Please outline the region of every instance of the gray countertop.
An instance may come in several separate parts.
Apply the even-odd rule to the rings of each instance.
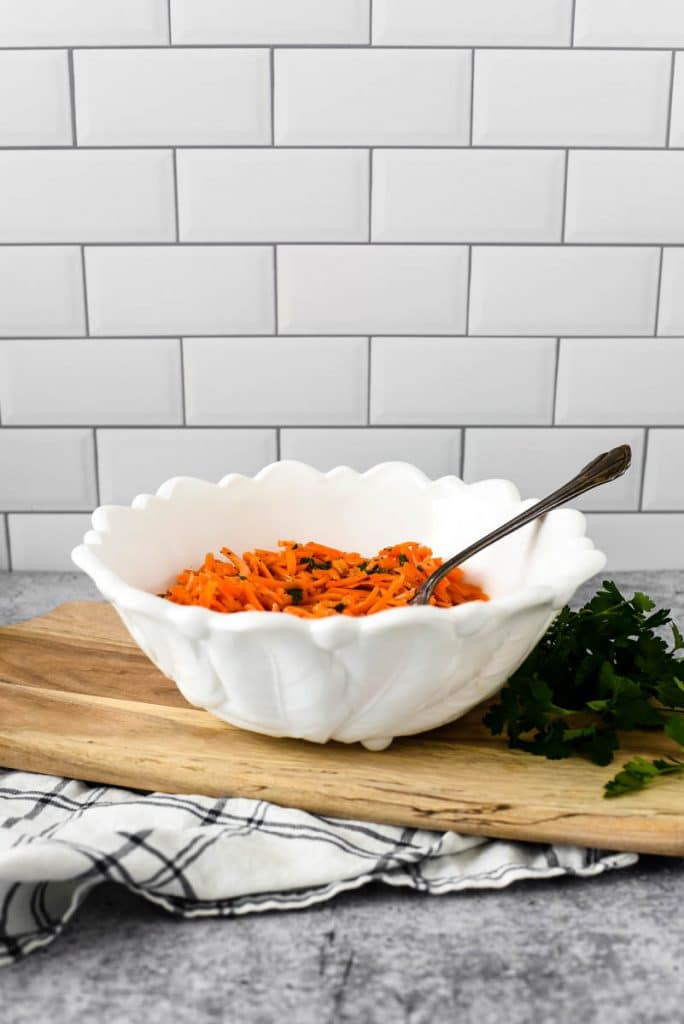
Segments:
[[[311,909],[225,920],[179,921],[118,886],[101,886],[54,944],[0,973],[3,1024],[27,1024],[48,1019],[54,1024],[90,1020],[112,1024],[221,1021],[308,1024],[339,1021],[420,1024],[435,1021],[461,1021],[551,1024],[602,1022],[670,1023],[680,1018],[684,988],[681,952],[684,941],[684,917],[677,911],[684,881],[684,861],[644,857],[636,867],[590,880],[568,880],[518,884],[506,890],[430,897],[374,886]],[[18,621],[46,611],[65,600],[97,597],[89,582],[77,574],[0,574],[0,622]],[[615,574],[626,590],[642,589],[684,619],[684,573]]]

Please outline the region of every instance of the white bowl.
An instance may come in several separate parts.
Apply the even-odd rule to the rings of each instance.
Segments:
[[[130,507],[104,506],[93,512],[93,528],[72,556],[116,609],[134,639],[160,670],[175,681],[186,700],[237,726],[274,736],[291,736],[321,743],[332,739],[380,750],[396,736],[428,730],[458,718],[479,702],[493,695],[529,653],[578,586],[605,565],[605,556],[586,538],[583,514],[571,509],[557,510],[484,551],[464,565],[468,576],[483,587],[492,600],[442,609],[427,606],[388,610],[360,619],[341,615],[312,621],[274,612],[222,613],[174,604],[159,597],[182,569],[200,564],[206,553],[227,545],[236,551],[275,547],[280,538],[319,542],[368,555],[387,545],[411,539],[424,543],[446,558],[529,505],[509,481],[490,480],[468,485],[452,476],[433,481],[406,463],[383,463],[363,474],[341,466],[325,474],[301,463],[285,461],[270,465],[253,478],[231,473],[218,484],[182,477],[167,481],[154,496],[139,495]]]

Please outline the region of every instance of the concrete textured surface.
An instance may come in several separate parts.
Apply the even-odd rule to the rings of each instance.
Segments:
[[[676,912],[684,880],[684,861],[649,857],[631,869],[595,879],[521,883],[506,890],[430,897],[378,887],[347,894],[334,902],[300,912],[272,913],[225,921],[178,921],[118,886],[101,886],[54,945],[0,972],[0,1018],[4,1024],[67,1023],[88,1020],[113,1024],[172,1022],[252,1022],[421,1024],[453,1020],[492,1024],[567,1024],[579,1022],[658,1024],[680,1020],[684,995],[684,918]],[[67,600],[97,596],[87,580],[77,574],[0,574],[0,622],[20,621]],[[642,589],[684,618],[684,571],[680,572],[615,574],[626,590]],[[595,589],[590,583],[579,598]]]

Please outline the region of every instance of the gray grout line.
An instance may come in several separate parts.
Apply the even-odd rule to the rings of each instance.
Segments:
[[[277,243],[272,246],[273,252],[273,288],[274,310],[274,334],[276,337],[279,333],[279,322],[278,299],[278,272]]]
[[[372,373],[372,339],[369,335],[367,345],[367,375],[366,384],[367,388],[366,405],[366,423],[369,427],[371,424],[371,395]]]
[[[467,271],[466,290],[465,330],[464,334],[465,338],[469,336],[470,320],[470,303],[472,272],[472,245],[468,245]]]
[[[461,431],[459,451],[459,468],[458,473],[462,478],[465,471],[466,443],[467,428],[462,428]]]
[[[371,148],[385,150],[413,150],[443,152],[471,150],[504,152],[511,151],[563,151],[569,148],[573,150],[601,153],[605,151],[630,153],[635,152],[663,153],[684,151],[684,146],[628,145],[601,144],[593,145],[569,145],[562,143],[513,144],[509,142],[465,144],[414,143],[408,144],[373,142]],[[78,144],[77,152],[106,151],[118,152],[179,149],[184,150],[253,150],[262,151],[272,148],[272,143],[197,143],[187,144],[170,141],[163,143],[146,144],[136,141],[130,143],[108,144]],[[297,144],[278,144],[276,148],[283,151],[332,150],[368,150],[369,142],[347,143],[328,143],[308,142]],[[40,145],[0,145],[0,152],[58,152],[75,150],[72,144]]]
[[[369,169],[368,200],[368,242],[372,242],[372,213],[373,191],[373,163],[374,159],[373,154],[373,149],[372,147],[368,149]]]
[[[168,26],[167,24],[168,34],[168,45],[172,47],[172,28],[171,5],[171,0],[167,0],[167,18]]]
[[[276,461],[281,461],[281,428],[276,428]]]
[[[366,248],[371,244],[376,248],[398,247],[449,248],[470,246],[474,248],[506,248],[599,249],[621,250],[630,249],[684,249],[684,239],[681,243],[641,242],[637,241],[623,242],[608,241],[604,242],[516,241],[475,241],[466,239],[455,241],[394,240],[370,243],[366,240],[349,241],[345,240],[327,241],[315,240],[311,241],[275,239],[271,241],[213,240],[199,241],[193,240],[180,243],[183,248],[236,248],[240,247],[267,248],[274,246],[286,246],[290,248],[297,248],[318,246],[327,248],[342,247]],[[175,241],[83,241],[79,239],[57,241],[16,241],[6,242],[0,240],[0,248],[57,248],[83,245],[88,248],[159,248],[178,247],[179,243]]]
[[[650,428],[646,427],[645,431],[642,462],[639,487],[638,510],[643,512],[643,503],[645,479],[647,464],[647,459],[650,436]]]
[[[673,93],[674,87],[675,60],[676,54],[674,49],[671,56],[671,64],[669,88],[668,107],[666,127],[666,131],[665,146],[669,148],[670,146],[672,119]]]
[[[73,49],[69,49],[67,52],[69,81],[70,107],[71,116],[72,144],[74,147],[78,145],[77,136],[76,106],[75,97],[75,79],[74,72]]]
[[[276,335],[275,333],[231,332],[209,333],[205,331],[195,333],[187,331],[183,332],[184,338],[269,338],[279,337],[286,341],[301,338],[365,338],[369,336],[381,338],[433,338],[469,340],[475,342],[491,338],[515,340],[532,338],[552,340],[560,336],[562,340],[589,340],[600,343],[609,340],[684,342],[684,333],[656,336],[642,333],[602,334],[592,331],[582,334],[572,334],[549,331],[543,333],[525,332],[480,332],[473,334],[453,332],[378,332],[365,330],[354,333],[347,331],[286,332]],[[59,335],[24,335],[16,332],[6,335],[0,335],[0,341],[12,340],[31,341],[63,341],[92,339],[96,341],[118,339],[178,339],[179,331],[169,335],[162,332],[136,331],[125,334],[114,334],[78,335],[73,332]]]
[[[269,63],[270,107],[270,145],[275,146],[275,79],[274,56],[274,50],[272,47],[269,52]]]
[[[551,426],[556,426],[556,410],[559,372],[561,344],[561,337],[556,337],[555,356],[555,365],[552,395],[551,420]]]
[[[88,299],[87,282],[85,259],[85,245],[81,244],[80,248],[82,279],[84,310],[85,334],[86,338],[90,336],[89,309]]]
[[[49,430],[56,432],[72,430],[146,431],[169,430],[203,431],[208,430],[264,430],[291,429],[316,431],[331,429],[340,431],[366,429],[373,431],[410,429],[419,431],[442,430],[503,430],[548,431],[552,427],[546,420],[535,423],[457,422],[409,423],[405,422],[388,424],[342,423],[329,422],[325,423],[232,423],[186,424],[162,422],[151,424],[120,423],[74,424],[32,424],[7,426],[0,429],[0,436],[20,431]],[[684,430],[684,418],[681,422],[654,425],[650,423],[626,423],[558,424],[552,426],[555,434],[569,431],[636,430]]]
[[[172,151],[172,167],[173,181],[174,203],[175,232],[176,242],[180,242],[179,227],[179,204],[178,183],[177,160],[177,152],[175,146]]]
[[[7,560],[8,570],[12,572],[12,555],[10,539],[9,520],[9,513],[3,514],[4,524],[4,531],[7,555]]]
[[[570,47],[574,48],[575,31],[576,9],[576,0],[572,0],[571,18],[570,27]]]
[[[174,43],[170,48],[168,43],[111,45],[103,44],[77,44],[72,47],[78,50],[110,51],[147,50],[179,51],[184,50],[258,50],[277,49],[306,51],[323,49],[367,51],[370,45],[366,42],[350,43],[337,42],[331,43],[320,42],[310,43],[282,43],[271,40],[257,43]],[[373,51],[391,50],[432,51],[436,50],[461,51],[473,49],[488,51],[512,51],[516,52],[535,51],[566,51],[571,48],[566,44],[523,44],[519,45],[505,44],[451,44],[442,42],[431,44],[380,44],[371,46]],[[673,49],[670,45],[654,45],[572,46],[573,51],[605,52],[666,52]],[[68,43],[48,45],[0,45],[0,51],[51,51],[68,49]]]
[[[561,239],[561,243],[565,244],[566,240],[567,199],[569,164],[569,150],[566,149],[565,153],[564,170],[564,177],[562,203]]]
[[[219,242],[212,240],[205,242],[181,242],[180,247],[184,249],[268,249],[274,246],[286,246],[291,249],[301,249],[313,246],[329,249],[354,247],[367,250],[370,244],[376,249],[402,248],[411,249],[418,247],[425,249],[464,249],[468,246],[478,249],[684,249],[684,242],[511,242],[475,242],[465,239],[459,242],[431,242],[415,241],[370,243],[366,240],[356,241],[323,242],[317,239],[313,242],[291,242],[281,239],[274,239],[270,242],[233,242],[226,240]],[[179,248],[178,242],[83,242],[80,238],[59,242],[0,242],[0,249],[54,249],[84,246],[88,249],[158,249]]]
[[[184,337],[178,338],[179,344],[180,383],[181,385],[181,400],[182,422],[183,427],[187,425],[186,408],[186,391],[184,347]]]
[[[470,81],[470,99],[469,122],[469,146],[473,147],[474,113],[474,97],[475,75],[475,49],[471,49],[471,56]]]
[[[653,335],[657,338],[658,336],[660,313],[662,280],[662,272],[664,253],[664,246],[660,250],[657,282],[655,311]]]
[[[620,509],[615,508],[598,510],[587,509],[584,514],[594,516],[636,515],[642,517],[663,515],[676,516],[684,521],[684,508],[675,508],[640,510],[638,508]],[[39,510],[15,509],[0,512],[0,515],[10,516],[73,515],[92,515],[92,506],[75,509],[43,509]]]
[[[11,509],[7,510],[3,513],[6,517],[13,516],[70,515],[89,515],[93,512],[92,505],[88,507],[84,507],[72,509]]]
[[[94,464],[95,480],[96,502],[99,507],[101,502],[100,491],[99,454],[98,448],[97,431],[96,427],[92,427],[92,434],[93,442]]]
[[[369,22],[368,41],[368,45],[372,47],[373,45],[373,22],[374,18],[373,11],[373,0],[369,0]]]

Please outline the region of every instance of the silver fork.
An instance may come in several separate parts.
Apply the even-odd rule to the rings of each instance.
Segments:
[[[439,581],[455,568],[484,549],[552,510],[574,499],[589,490],[614,480],[625,473],[631,462],[631,448],[627,445],[621,445],[596,457],[568,482],[517,516],[502,525],[450,558],[431,574],[408,604],[419,605],[427,604]]]

